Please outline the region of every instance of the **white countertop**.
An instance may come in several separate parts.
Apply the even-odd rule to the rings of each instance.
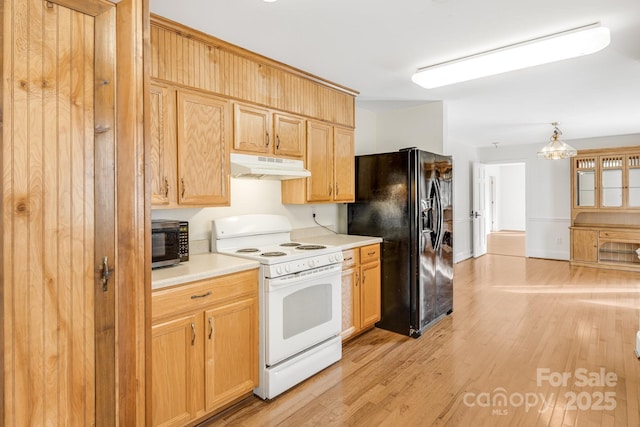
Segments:
[[[323,235],[307,236],[299,240],[309,243],[329,245],[339,246],[343,250],[351,249],[353,248],[382,242],[382,238],[378,237],[353,235],[337,234],[321,234]]]
[[[242,258],[214,253],[191,254],[189,261],[174,266],[156,269],[152,270],[152,290],[181,284],[189,282],[244,271],[259,267],[259,262]]]

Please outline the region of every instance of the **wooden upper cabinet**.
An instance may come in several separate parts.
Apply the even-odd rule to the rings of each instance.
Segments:
[[[309,121],[307,128],[307,168],[311,172],[311,176],[307,180],[307,201],[312,202],[323,202],[332,200],[334,190],[333,181],[333,131],[332,126],[321,122]]]
[[[256,153],[269,154],[272,150],[271,117],[270,111],[266,109],[239,103],[234,103],[234,144],[233,146],[235,151],[246,151]]]
[[[246,152],[281,157],[302,158],[304,154],[305,138],[305,119],[296,116],[284,114],[256,106],[240,103],[234,103],[234,140],[233,149],[237,152]]]
[[[640,147],[626,147],[624,148],[597,150],[581,150],[578,156],[572,159],[572,200],[573,218],[582,211],[609,212],[624,210],[634,210],[640,208]]]
[[[229,147],[231,136],[231,111],[229,102],[225,99],[198,92],[177,88],[154,81],[150,86],[150,173],[151,203],[154,208],[170,208],[192,206],[223,206],[229,204]]]
[[[151,201],[152,205],[168,205],[177,203],[176,192],[177,179],[176,174],[176,160],[177,156],[176,137],[175,102],[175,91],[166,85],[152,84],[150,92],[150,169]]]
[[[229,143],[231,136],[230,103],[225,99],[190,91],[179,90],[177,94],[177,108],[178,176],[179,180],[178,197],[179,204],[202,206],[229,205]]]
[[[273,117],[274,127],[274,135],[275,139],[274,152],[277,156],[297,158],[302,158],[305,152],[306,132],[306,120],[300,117],[278,113],[274,113]]]
[[[338,202],[349,202],[355,200],[355,174],[354,151],[354,130],[335,126],[334,131],[334,168],[334,200]]]
[[[354,133],[352,129],[334,126],[319,121],[307,120],[306,167],[311,173],[310,178],[282,181],[282,202],[286,204],[325,203],[351,202],[355,200],[354,182],[355,176],[354,149]]]

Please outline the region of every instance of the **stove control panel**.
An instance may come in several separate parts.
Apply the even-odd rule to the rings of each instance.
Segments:
[[[267,265],[263,265],[263,270],[265,277],[272,278],[297,273],[316,268],[333,264],[341,263],[343,259],[342,251],[338,251],[332,253],[317,255],[305,258],[288,261],[284,261],[281,263]]]

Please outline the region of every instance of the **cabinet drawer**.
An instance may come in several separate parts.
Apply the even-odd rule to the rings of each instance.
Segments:
[[[370,262],[379,260],[380,256],[380,248],[379,244],[375,244],[371,245],[360,247],[360,262],[363,264]]]
[[[343,258],[342,269],[345,270],[355,265],[359,264],[360,252],[358,248],[354,248],[356,249],[343,250]]]
[[[258,269],[248,271],[197,281],[167,289],[161,289],[152,293],[152,320],[171,315],[203,308],[238,297],[258,292]]]
[[[629,241],[640,241],[640,231],[607,231],[601,230],[598,237],[603,238],[620,240]]]

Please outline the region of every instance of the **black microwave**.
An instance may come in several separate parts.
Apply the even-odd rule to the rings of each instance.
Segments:
[[[189,260],[189,229],[188,222],[173,220],[152,220],[152,268],[164,267],[173,265]]]

